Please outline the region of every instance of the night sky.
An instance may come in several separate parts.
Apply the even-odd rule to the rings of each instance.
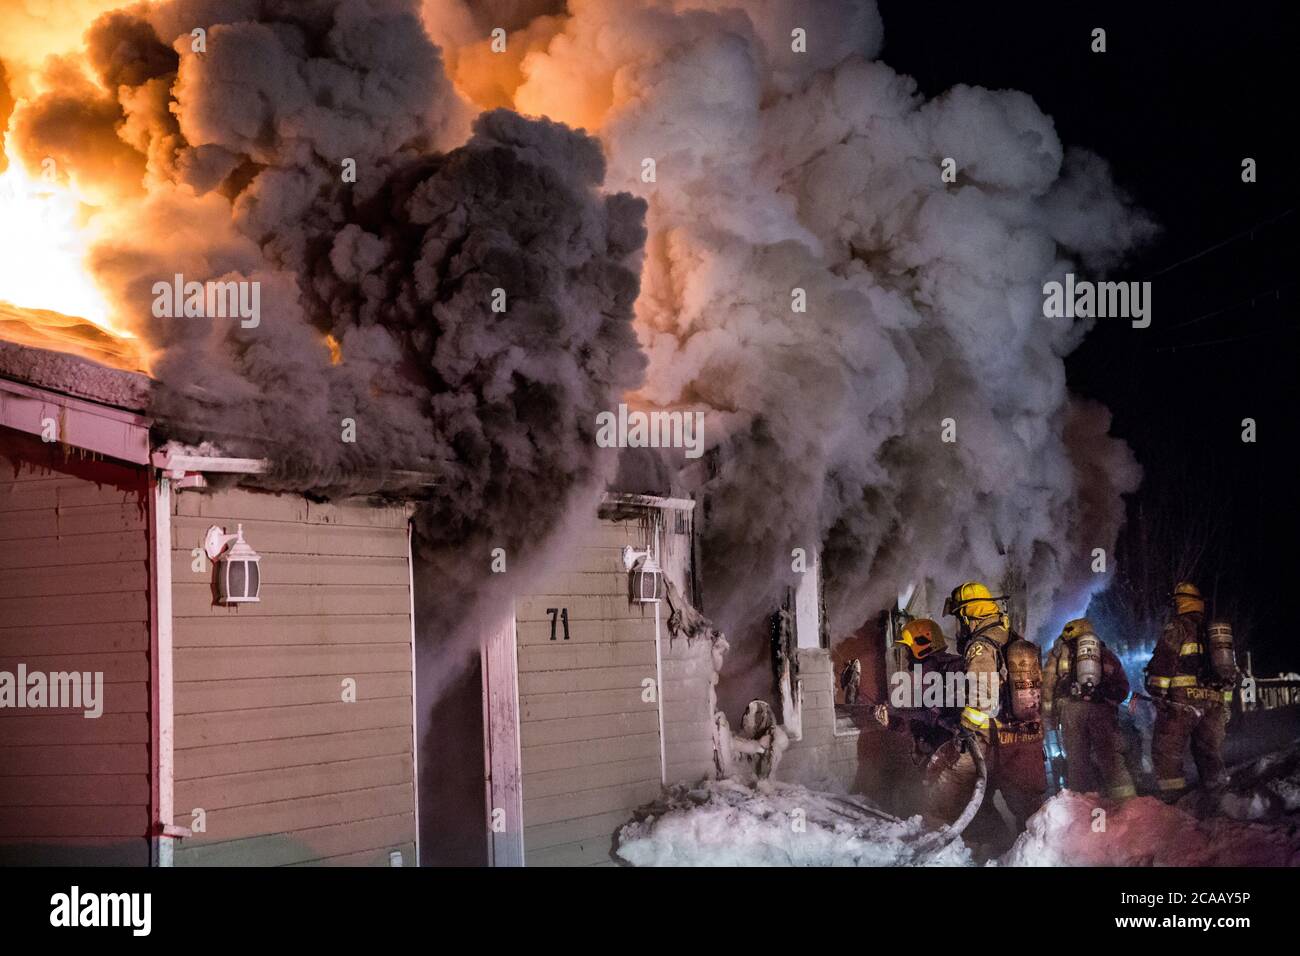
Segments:
[[[1153,321],[1148,329],[1133,329],[1127,320],[1103,320],[1066,362],[1070,389],[1105,403],[1115,415],[1112,432],[1131,443],[1146,473],[1142,487],[1129,504],[1129,525],[1117,551],[1121,559],[1135,552],[1141,522],[1195,524],[1211,536],[1194,578],[1236,625],[1240,642],[1252,649],[1257,676],[1300,668],[1296,620],[1300,592],[1294,451],[1300,438],[1296,415],[1297,196],[1291,131],[1296,121],[1297,35],[1294,4],[1277,2],[1206,6],[1125,3],[1055,4],[1020,2],[975,5],[882,0],[885,63],[916,78],[927,97],[958,83],[1027,91],[1054,120],[1064,144],[1090,148],[1111,162],[1117,181],[1162,228],[1156,239],[1109,279],[1152,280]],[[1094,55],[1089,48],[1093,27],[1107,29],[1107,53]],[[1258,182],[1242,183],[1241,161],[1248,156],[1258,160]],[[1241,421],[1249,416],[1258,422],[1257,443],[1243,443]]]

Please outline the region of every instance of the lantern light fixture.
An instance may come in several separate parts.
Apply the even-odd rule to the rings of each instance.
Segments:
[[[214,525],[208,529],[204,541],[205,554],[214,562],[216,569],[217,603],[225,605],[248,603],[258,603],[260,599],[260,555],[245,542],[242,531],[242,524],[238,524],[236,534],[226,534],[222,528]]]
[[[629,572],[629,598],[633,603],[648,604],[658,604],[663,596],[663,576],[655,557],[649,550],[637,551],[627,544],[622,551],[622,559],[625,567]]]

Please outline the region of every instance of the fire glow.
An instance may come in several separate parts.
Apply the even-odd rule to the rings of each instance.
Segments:
[[[110,304],[85,263],[96,233],[87,207],[73,190],[49,177],[32,177],[16,157],[7,152],[8,166],[0,176],[0,303],[20,307],[1,312],[3,336],[33,345],[77,353],[111,365],[131,370],[147,368],[147,361],[135,336],[112,325]]]
[[[101,328],[119,335],[111,325],[109,304],[83,263],[93,238],[93,230],[83,221],[82,204],[71,190],[52,181],[30,177],[18,160],[10,155],[8,168],[0,177],[0,298],[16,305],[52,310],[86,319]]]

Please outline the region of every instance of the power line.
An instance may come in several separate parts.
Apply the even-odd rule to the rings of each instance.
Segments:
[[[1277,300],[1281,299],[1281,290],[1295,285],[1299,280],[1292,280],[1269,289],[1260,291],[1227,306],[1204,313],[1193,318],[1164,328],[1160,331],[1173,331],[1193,325],[1218,315],[1238,310],[1248,304],[1253,307],[1259,300],[1271,294],[1276,296]]]
[[[1146,276],[1144,281],[1164,274],[1211,253],[1240,239],[1274,223],[1294,213],[1295,209],[1292,207],[1276,215],[1264,220],[1195,253]]]
[[[1272,328],[1264,329],[1253,333],[1237,336],[1233,336],[1207,341],[1158,347],[1152,351],[1159,352],[1165,352],[1226,344],[1253,339],[1283,331],[1295,331],[1296,325],[1280,325]]]

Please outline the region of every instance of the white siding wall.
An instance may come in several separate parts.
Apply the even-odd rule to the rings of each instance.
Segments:
[[[175,865],[298,865],[307,864],[388,865],[390,850],[401,850],[406,865],[415,865],[411,635],[406,516],[401,505],[318,505],[298,496],[233,490],[214,493],[184,491],[175,496],[172,522],[175,696],[175,823],[191,828],[194,808],[206,810],[206,831],[178,842]],[[232,533],[241,521],[248,544],[261,554],[262,603],[231,607],[213,605],[212,573],[192,570],[193,552],[213,523]],[[343,679],[356,680],[356,703],[342,701]]]
[[[715,675],[710,641],[699,640],[689,643],[684,639],[669,640],[665,631],[662,656],[664,728],[667,768],[666,779],[671,783],[695,783],[715,776],[710,685]]]
[[[620,550],[626,544],[644,550],[647,539],[645,521],[599,519],[568,554],[556,555],[550,576],[533,594],[516,600],[525,855],[527,866],[608,864],[615,830],[630,819],[632,810],[656,796],[661,789],[661,744],[659,704],[643,700],[643,680],[657,680],[655,611],[652,605],[630,604]],[[569,611],[569,641],[564,640],[562,621],[552,642],[550,607]]]
[[[661,639],[664,738],[666,780],[671,783],[694,783],[715,775],[712,735],[713,730],[711,685],[715,677],[712,644],[706,640],[687,641],[683,638],[673,638],[665,626]],[[694,602],[692,581],[693,541],[693,513],[687,510],[663,509],[661,526],[661,561],[665,574],[672,579],[685,599]],[[665,619],[668,612],[666,604],[663,611]]]
[[[834,675],[829,651],[816,648],[799,649],[800,678],[803,684],[802,739],[791,743],[777,769],[776,779],[816,786],[835,781],[850,789],[854,788],[858,772],[858,733],[835,734],[834,689]]]

